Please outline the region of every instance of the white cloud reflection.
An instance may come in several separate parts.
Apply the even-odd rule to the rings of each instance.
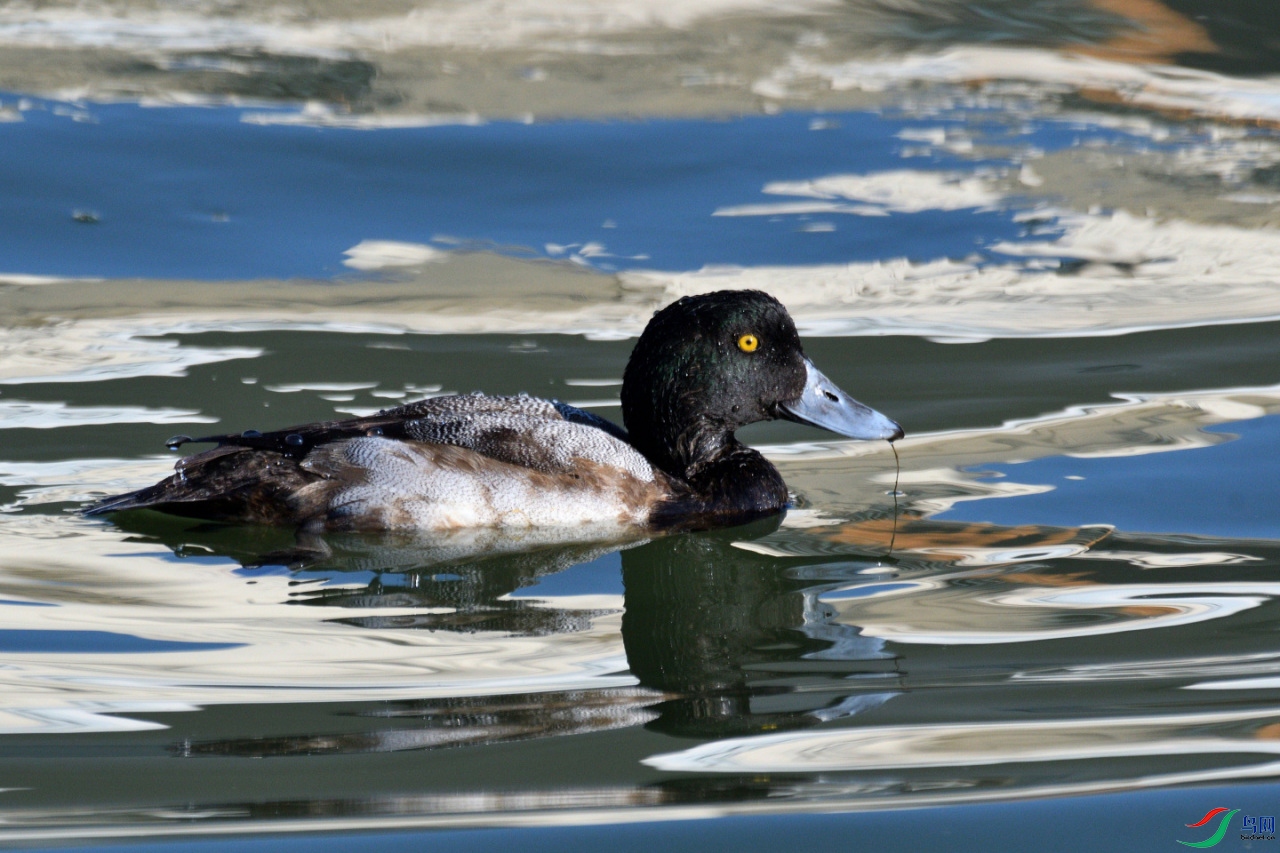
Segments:
[[[649,756],[642,763],[669,772],[764,773],[858,771],[885,771],[914,768],[966,767],[1037,762],[1087,761],[1179,755],[1253,755],[1263,759],[1280,755],[1280,740],[1207,733],[1203,730],[1235,724],[1242,728],[1276,718],[1275,709],[1023,722],[1003,720],[998,722],[864,727],[801,731],[722,739],[681,751]]]
[[[255,358],[263,353],[262,349],[242,347],[194,347],[155,337],[170,332],[171,328],[157,328],[150,324],[108,319],[56,320],[37,326],[8,325],[0,315],[0,385],[66,382],[88,382],[144,376],[184,376],[189,367],[235,359]]]
[[[736,205],[717,208],[712,215],[722,217],[767,216],[822,214],[847,214],[863,216],[885,216],[889,215],[885,208],[868,205],[852,205],[838,202],[820,201],[810,202],[784,202]]]
[[[932,210],[982,209],[998,206],[1004,199],[1004,194],[996,191],[989,179],[972,173],[927,171],[902,169],[869,173],[834,175],[810,180],[769,182],[763,189],[765,194],[808,197],[819,199],[843,198],[877,205],[888,211],[910,213]]]
[[[361,50],[383,51],[432,46],[496,49],[527,46],[545,48],[649,28],[683,28],[700,19],[721,15],[750,13],[779,16],[818,12],[835,5],[834,0],[694,0],[678,3],[661,0],[568,0],[551,4],[543,0],[479,0],[475,2],[447,2],[409,8],[404,14],[359,16],[288,15],[267,5],[260,14],[232,15],[221,5],[125,9],[103,5],[64,7],[17,7],[0,10],[0,44],[28,47],[61,48],[108,47],[118,50],[257,50],[328,57]]]
[[[380,240],[365,240],[342,253],[347,257],[342,263],[348,267],[359,270],[368,271],[389,268],[418,266],[422,264],[444,261],[448,258],[448,253],[437,248],[425,244]]]
[[[300,110],[275,110],[247,111],[240,117],[245,124],[336,128],[352,130],[368,130],[449,126],[476,126],[484,122],[476,113],[400,114],[371,114],[353,113],[318,102],[306,103]]]
[[[193,423],[215,423],[218,419],[193,410],[164,408],[160,409],[138,406],[75,406],[60,402],[33,402],[7,399],[0,401],[0,429],[50,429],[66,427],[128,423],[170,424]]]
[[[1280,594],[1280,583],[1218,583],[1184,584],[1166,582],[1155,584],[1083,584],[1067,587],[1022,586],[975,599],[962,591],[949,590],[930,598],[927,606],[920,598],[905,606],[883,606],[892,593],[866,601],[857,599],[831,601],[840,612],[839,620],[860,625],[864,634],[900,643],[953,645],[1000,644],[1074,638],[1180,626],[1230,616],[1262,604]],[[1096,617],[1077,624],[1068,618],[1072,614],[1089,614]],[[900,598],[915,590],[903,589]]]
[[[752,88],[760,96],[777,99],[803,97],[817,80],[837,91],[858,90],[876,92],[907,88],[916,83],[986,83],[992,81],[1015,81],[1034,85],[1036,95],[1087,89],[1115,92],[1126,103],[1151,109],[1241,120],[1280,121],[1280,77],[1239,78],[1185,67],[1115,61],[1071,53],[1034,49],[974,45],[952,47],[942,51],[830,62],[797,52],[786,63],[755,81]]]

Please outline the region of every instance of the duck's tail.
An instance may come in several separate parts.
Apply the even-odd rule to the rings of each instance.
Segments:
[[[103,498],[81,509],[81,514],[88,516],[93,516],[120,511],[152,507],[165,501],[161,496],[162,488],[170,480],[166,480],[159,484],[132,492]]]
[[[300,513],[288,498],[319,477],[302,469],[294,458],[270,451],[225,445],[182,459],[175,465],[175,473],[154,485],[135,491],[102,499],[84,509],[83,513],[90,516],[135,509],[151,509],[182,516],[237,522],[276,524],[296,522]]]

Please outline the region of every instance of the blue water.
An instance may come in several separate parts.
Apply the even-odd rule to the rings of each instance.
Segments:
[[[594,595],[623,595],[625,591],[622,581],[621,554],[614,552],[591,561],[578,564],[557,573],[540,576],[535,584],[517,591],[511,597],[545,598],[563,596]]]
[[[766,183],[908,168],[969,173],[981,168],[1012,168],[1011,161],[959,158],[937,149],[931,156],[902,160],[900,131],[955,123],[900,119],[867,111],[828,115],[822,129],[810,130],[813,115],[798,113],[727,120],[574,121],[366,130],[250,124],[241,120],[244,110],[228,107],[147,109],[130,103],[86,106],[90,122],[55,113],[47,102],[19,122],[0,123],[0,271],[47,275],[205,279],[325,277],[343,274],[343,252],[366,239],[427,243],[443,235],[472,247],[549,257],[547,245],[603,244],[605,253],[585,261],[600,269],[692,270],[710,264],[793,266],[882,259],[886,248],[915,261],[969,256],[994,242],[1022,238],[1012,209],[937,211],[869,217],[844,214],[716,217],[714,210],[731,205],[804,200],[760,192]],[[995,123],[984,128],[990,141],[1059,150],[1088,139],[1119,140],[1119,133],[1049,120],[1015,132]],[[836,224],[834,232],[805,232],[800,227],[815,217]]]
[[[154,640],[127,634],[94,630],[62,630],[0,629],[0,653],[43,653],[74,654],[97,653],[104,654],[168,652],[227,649],[241,647],[243,643],[215,643]]]
[[[1024,463],[983,465],[981,469],[1019,483],[1052,486],[1052,490],[1011,500],[998,498],[961,502],[936,518],[1009,524],[1077,525],[1107,523],[1131,532],[1176,532],[1239,538],[1270,538],[1275,535],[1276,519],[1272,510],[1280,499],[1280,486],[1268,461],[1280,456],[1280,416],[1268,416],[1209,428],[1205,431],[1235,437],[1208,447],[1129,456],[1076,457],[1054,456]]]

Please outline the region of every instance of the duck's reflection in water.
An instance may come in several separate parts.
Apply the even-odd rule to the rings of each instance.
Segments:
[[[779,528],[777,517],[730,530],[663,536],[651,540],[542,546],[538,543],[424,539],[402,536],[327,536],[293,541],[276,531],[260,530],[252,538],[239,529],[163,521],[141,514],[117,522],[178,552],[228,555],[247,566],[287,561],[300,582],[290,600],[300,605],[335,609],[332,621],[377,629],[414,629],[511,636],[553,638],[587,630],[595,619],[624,610],[620,628],[627,661],[639,687],[526,693],[385,703],[355,712],[396,726],[344,733],[181,743],[180,754],[270,755],[384,751],[499,742],[585,732],[644,723],[667,734],[712,737],[809,726],[882,703],[894,694],[895,664],[879,639],[861,637],[856,627],[831,623],[819,593],[879,561],[843,553],[824,560],[784,558],[743,547]],[[615,595],[539,596],[538,584],[554,574],[592,564],[611,576]],[[815,580],[815,565],[826,563],[829,580]],[[616,596],[619,569],[623,597]]]
[[[879,639],[861,637],[857,627],[831,624],[818,595],[827,585],[815,582],[812,571],[797,571],[800,561],[757,552],[741,547],[775,531],[776,519],[745,528],[662,539],[621,555],[626,600],[621,632],[631,670],[643,685],[672,694],[651,726],[670,734],[710,737],[808,726],[885,702],[894,693],[895,665]],[[830,563],[831,574],[846,577],[876,565],[876,559],[852,559],[846,553]],[[838,661],[830,654],[839,648]]]
[[[334,621],[370,628],[416,628],[473,633],[498,631],[513,636],[548,636],[586,630],[593,619],[613,611],[609,609],[548,607],[536,598],[512,597],[513,592],[536,585],[539,580],[578,565],[588,564],[635,543],[590,544],[544,548],[521,552],[492,553],[470,559],[450,559],[403,569],[416,553],[411,540],[392,544],[382,537],[380,542],[352,540],[337,542],[326,563],[367,563],[375,574],[365,587],[321,587],[300,592],[293,600],[303,604],[354,609],[415,611],[410,613],[340,616]],[[370,546],[376,549],[377,557],[370,553]]]

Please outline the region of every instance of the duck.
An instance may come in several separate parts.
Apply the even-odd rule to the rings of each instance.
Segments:
[[[637,531],[721,528],[784,512],[790,498],[781,474],[761,453],[737,440],[735,430],[758,421],[785,419],[822,428],[853,439],[898,441],[905,434],[899,424],[842,391],[805,355],[795,323],[779,300],[759,290],[730,290],[686,296],[656,311],[637,340],[624,371],[620,400],[625,428],[595,414],[554,399],[477,393],[432,397],[363,417],[197,438],[177,435],[167,443],[172,450],[193,442],[215,446],[178,460],[172,475],[149,487],[99,500],[84,510],[90,516],[145,508],[184,517],[232,523],[289,525],[308,532],[453,531],[484,527],[510,530],[601,526]]]

